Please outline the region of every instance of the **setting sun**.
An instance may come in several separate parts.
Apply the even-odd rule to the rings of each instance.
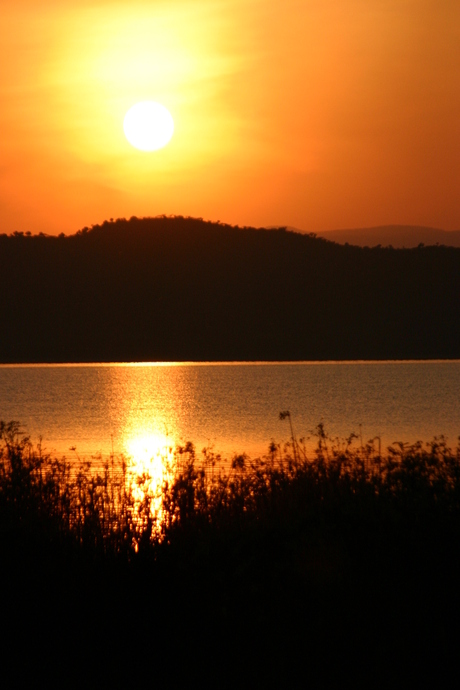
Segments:
[[[442,11],[433,0],[426,3],[377,3],[353,2],[359,10],[346,12],[339,0],[309,3],[290,0],[286,3],[186,0],[84,3],[20,0],[7,0],[0,27],[0,38],[9,68],[1,73],[0,152],[4,174],[0,175],[0,219],[4,233],[25,230],[50,234],[69,233],[107,218],[182,214],[256,226],[281,224],[312,232],[393,224],[423,226],[456,230],[459,226],[458,194],[459,92],[455,87],[460,63],[458,45],[459,2]],[[159,127],[131,121],[141,104],[152,101],[167,107],[174,121],[165,113]]]
[[[143,151],[155,151],[167,145],[173,136],[174,128],[174,122],[170,112],[162,104],[151,101],[143,101],[137,103],[130,108],[125,116],[123,125],[126,138],[133,147]]]
[[[105,686],[250,687],[297,687],[301,682],[336,687],[347,677],[353,685],[392,687],[398,680],[458,682],[460,598],[460,0],[2,0],[0,34],[4,67],[0,69],[0,290],[3,300],[0,345],[0,560],[4,578],[1,625],[12,648],[0,670],[27,683],[58,669],[62,679],[100,677]]]

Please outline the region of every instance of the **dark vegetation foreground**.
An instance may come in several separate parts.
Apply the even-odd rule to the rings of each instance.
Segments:
[[[0,293],[3,297],[0,362],[214,361],[273,360],[424,359],[460,357],[460,248],[424,245],[413,249],[343,246],[321,238],[280,229],[239,228],[189,217],[125,218],[86,228],[71,236],[0,235]]]
[[[245,456],[234,457],[226,472],[219,470],[218,457],[208,454],[199,460],[191,444],[176,450],[176,471],[162,487],[160,503],[147,490],[140,499],[122,472],[113,472],[110,459],[97,473],[41,454],[40,448],[33,448],[14,423],[1,425],[0,474],[0,545],[2,580],[3,667],[20,652],[15,677],[45,677],[49,688],[71,677],[92,686],[207,687],[322,687],[353,684],[369,687],[416,687],[423,680],[444,686],[458,679],[460,548],[460,446],[451,451],[442,437],[428,444],[396,445],[381,454],[373,444],[359,445],[352,438],[332,445],[319,425],[316,452],[310,459],[294,437],[283,450],[273,445],[265,458],[252,462]],[[146,476],[135,486],[147,488]]]

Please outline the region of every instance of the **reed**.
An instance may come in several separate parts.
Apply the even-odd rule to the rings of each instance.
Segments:
[[[266,455],[255,459],[239,454],[226,463],[209,448],[198,456],[192,443],[177,447],[162,486],[153,491],[149,476],[131,477],[128,458],[114,457],[94,462],[53,458],[34,447],[16,422],[0,423],[0,548],[4,570],[16,584],[12,621],[38,597],[41,620],[52,620],[54,632],[62,623],[63,609],[50,619],[50,602],[60,597],[66,603],[65,614],[87,639],[104,630],[106,655],[116,654],[109,643],[113,629],[132,631],[126,643],[136,655],[155,646],[157,663],[174,664],[183,659],[185,677],[191,678],[205,644],[207,671],[219,685],[225,665],[225,678],[244,677],[250,687],[263,687],[274,679],[283,683],[299,670],[314,684],[314,672],[341,677],[354,658],[359,644],[374,674],[387,677],[397,660],[420,659],[442,646],[446,667],[450,640],[446,632],[460,611],[458,584],[460,565],[460,444],[451,449],[442,435],[427,443],[395,443],[382,453],[379,438],[364,442],[352,433],[348,439],[330,439],[321,423],[315,428],[316,448],[311,455],[291,427],[291,437],[285,445],[271,444]],[[334,668],[327,666],[331,653],[334,657]]]
[[[4,528],[52,535],[53,540],[68,542],[99,557],[109,554],[131,559],[141,552],[158,549],[187,537],[232,530],[236,532],[275,524],[315,522],[328,510],[339,510],[345,514],[356,515],[361,511],[391,513],[394,520],[423,520],[426,524],[436,515],[456,515],[460,505],[460,444],[452,450],[442,435],[428,443],[395,443],[383,454],[374,439],[363,445],[354,433],[347,439],[329,439],[321,423],[314,431],[318,445],[310,458],[303,440],[297,441],[291,426],[291,440],[283,446],[271,445],[266,456],[252,460],[245,454],[234,456],[229,463],[207,448],[199,458],[192,443],[176,447],[163,483],[152,490],[152,478],[147,474],[134,477],[127,472],[129,460],[123,457],[97,458],[97,462],[53,458],[43,453],[40,442],[35,448],[16,422],[0,422],[0,504]]]

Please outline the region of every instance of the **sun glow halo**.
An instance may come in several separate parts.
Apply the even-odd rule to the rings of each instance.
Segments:
[[[152,101],[143,101],[135,104],[128,110],[125,116],[123,126],[125,135],[129,143],[134,147],[143,151],[154,151],[162,148],[167,145],[173,136],[174,128],[174,122],[171,114],[166,107],[159,103]]]

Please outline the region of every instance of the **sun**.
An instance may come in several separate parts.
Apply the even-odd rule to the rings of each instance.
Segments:
[[[135,104],[128,110],[125,116],[123,126],[125,135],[129,143],[134,147],[143,151],[154,151],[162,148],[167,145],[173,136],[174,128],[174,122],[171,114],[166,107],[159,103],[152,101],[143,101]]]

